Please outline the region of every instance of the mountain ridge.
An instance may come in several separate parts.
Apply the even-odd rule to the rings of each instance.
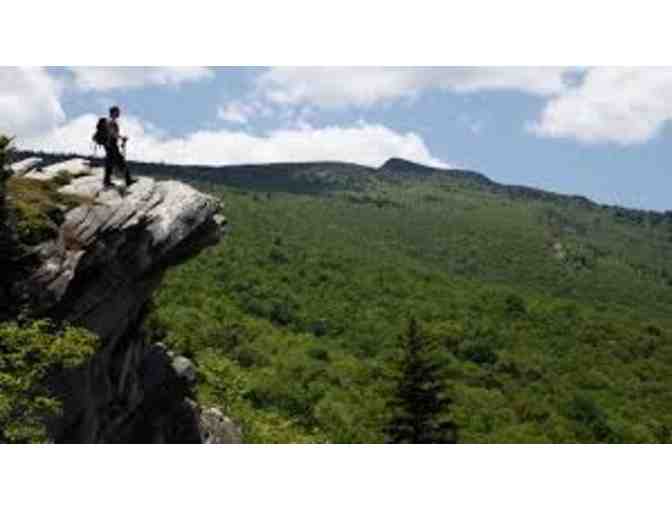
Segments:
[[[497,194],[506,194],[512,197],[555,202],[569,202],[589,208],[598,208],[610,210],[619,215],[632,218],[636,221],[643,221],[648,217],[655,222],[666,221],[672,222],[672,209],[658,210],[631,207],[615,204],[604,204],[580,194],[562,193],[526,185],[500,183],[477,171],[463,168],[444,168],[434,167],[402,158],[392,157],[378,167],[337,160],[324,160],[293,162],[251,163],[228,165],[179,164],[164,162],[129,161],[138,174],[157,175],[169,175],[173,177],[200,180],[218,179],[256,174],[262,177],[270,179],[322,171],[329,171],[354,177],[384,177],[391,176],[415,178],[446,178],[460,180]],[[75,158],[84,158],[96,162],[98,159],[71,153],[58,153],[18,150],[15,157],[17,161],[35,157],[42,159],[45,164],[60,162]]]

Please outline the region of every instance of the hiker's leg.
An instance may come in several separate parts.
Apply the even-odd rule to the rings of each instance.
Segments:
[[[118,164],[119,168],[123,171],[125,178],[126,184],[129,185],[133,183],[134,182],[132,178],[131,177],[128,165],[124,156],[119,152]]]
[[[126,168],[124,159],[120,151],[118,146],[115,144],[110,146],[110,153],[112,165],[111,165],[113,169],[119,171],[123,172],[123,173],[126,178]]]
[[[114,165],[114,158],[113,151],[111,147],[105,146],[105,168],[104,181],[104,185],[111,185],[111,178],[112,172]]]

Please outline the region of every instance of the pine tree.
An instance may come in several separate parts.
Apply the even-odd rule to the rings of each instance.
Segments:
[[[442,375],[443,361],[436,343],[430,338],[423,335],[416,320],[410,319],[406,333],[401,337],[403,350],[394,394],[389,403],[391,410],[391,418],[386,429],[386,433],[389,443],[409,443],[413,444],[432,443],[454,443],[458,440],[456,426],[447,418],[448,409],[451,402],[445,392],[445,387]]]
[[[7,166],[11,149],[11,139],[0,134],[0,267],[5,267],[6,259],[8,257],[11,234],[11,230],[9,224],[6,205],[6,181],[10,176]]]
[[[12,140],[6,136],[0,135],[0,268],[2,268],[2,276],[0,280],[0,322],[11,315],[10,308],[15,301],[9,292],[17,278],[15,260],[20,254],[18,240],[16,233],[16,222],[15,215],[11,214],[7,202],[6,181],[10,178],[10,173],[7,167],[12,149]]]
[[[5,191],[5,180],[9,177],[9,173],[5,167],[8,163],[12,140],[3,135],[0,135],[0,208],[4,207]]]

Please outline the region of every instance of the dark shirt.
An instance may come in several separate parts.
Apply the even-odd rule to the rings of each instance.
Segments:
[[[120,136],[120,132],[118,123],[115,119],[109,118],[107,122],[107,127],[109,144],[117,147]]]

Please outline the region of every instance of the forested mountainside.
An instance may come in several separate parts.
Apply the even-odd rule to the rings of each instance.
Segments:
[[[401,339],[411,319],[416,319],[422,334],[440,347],[435,352],[451,402],[449,412],[462,442],[669,442],[672,428],[672,214],[602,206],[584,198],[498,184],[472,171],[434,169],[401,160],[392,160],[377,169],[342,163],[251,165],[215,168],[135,163],[135,173],[181,179],[223,200],[230,230],[223,242],[168,272],[144,326],[146,335],[195,360],[198,371],[197,399],[206,405],[215,405],[240,422],[247,442],[382,442],[390,417]]]

